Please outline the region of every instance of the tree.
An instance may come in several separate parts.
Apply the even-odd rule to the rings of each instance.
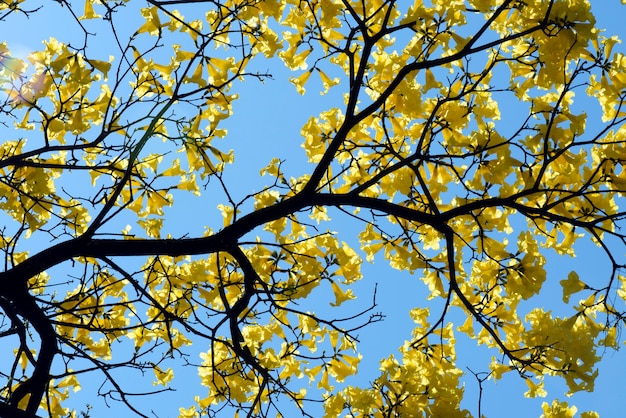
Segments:
[[[456,335],[467,335],[494,353],[479,381],[515,372],[529,384],[528,396],[542,395],[545,376],[563,378],[570,392],[592,391],[603,350],[618,348],[625,321],[626,279],[623,260],[626,141],[626,57],[612,49],[619,41],[598,31],[587,0],[433,0],[430,4],[375,0],[149,0],[145,2],[89,0],[79,7],[64,0],[42,4],[24,0],[0,3],[1,24],[52,15],[67,39],[44,36],[42,49],[20,58],[7,42],[0,44],[3,136],[0,167],[3,270],[0,274],[0,334],[3,350],[13,350],[14,360],[1,362],[0,417],[79,416],[80,412],[66,406],[68,397],[90,378],[104,381],[97,394],[142,417],[151,413],[137,405],[139,395],[156,399],[173,386],[174,376],[192,368],[204,387],[194,387],[195,404],[179,404],[181,417],[239,413],[249,416],[297,415],[324,416],[470,416],[461,405],[463,371],[456,362]],[[300,94],[328,93],[324,110],[304,123],[299,134],[308,163],[289,165],[300,157],[282,150],[270,127],[258,126],[258,139],[275,158],[257,163],[265,185],[251,191],[241,185],[226,128],[232,119],[244,124],[249,115],[233,112],[238,97],[260,82],[271,96],[273,77],[283,77],[285,64],[292,84]],[[430,303],[417,297],[409,313],[415,327],[398,352],[380,360],[378,377],[353,383],[362,356],[358,333],[385,319],[376,294],[389,283],[360,287],[362,258],[411,274],[428,288]],[[596,278],[566,270],[560,277],[546,272],[547,264],[561,257],[573,257],[582,244],[598,248],[610,274]],[[565,402],[544,403],[545,417],[575,413]],[[180,217],[193,218],[188,231],[175,232]],[[290,110],[276,105],[281,118],[290,119]],[[224,223],[213,224],[216,206]]]

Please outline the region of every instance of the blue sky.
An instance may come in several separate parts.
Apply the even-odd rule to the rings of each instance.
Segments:
[[[225,148],[235,148],[236,162],[225,174],[225,180],[231,184],[238,195],[242,197],[263,187],[269,180],[258,176],[259,169],[264,166],[280,151],[286,173],[295,177],[307,171],[305,156],[300,147],[300,128],[309,117],[331,107],[342,105],[341,85],[325,96],[318,95],[316,82],[307,85],[308,94],[301,97],[287,80],[290,75],[274,61],[257,65],[260,72],[269,69],[275,77],[262,83],[252,80],[236,87],[241,97],[234,104],[235,115],[227,124],[229,135],[224,140]],[[384,259],[376,259],[373,264],[363,263],[364,278],[356,289],[365,301],[377,283],[379,308],[388,316],[384,323],[375,324],[361,332],[363,361],[361,365],[361,374],[348,383],[361,384],[376,377],[378,360],[397,349],[410,334],[412,323],[407,313],[410,308],[438,302],[425,302],[425,288],[416,277],[389,269]],[[605,417],[619,416],[623,409],[619,402],[626,386],[622,378],[626,372],[626,358],[623,350],[617,353],[608,352],[602,362],[595,393],[578,393],[568,401],[578,406],[579,411],[598,410]],[[496,384],[489,380],[483,384],[483,413],[488,417],[506,416],[510,418],[539,416],[542,399],[527,399],[523,397],[526,387],[524,381],[511,373]],[[579,252],[585,255],[575,259],[550,257],[548,263],[550,286],[540,300],[547,306],[560,305],[561,291],[558,281],[564,279],[570,270],[576,269],[582,278],[602,275],[596,262],[599,256],[591,246],[581,246]],[[39,46],[39,41],[53,34],[62,41],[67,28],[59,28],[51,15],[35,16],[33,20],[2,30],[4,38],[12,49],[26,51]],[[142,403],[147,410],[152,409],[162,417],[175,416],[179,406],[188,406],[192,403],[191,390],[186,384],[197,379],[194,370],[176,376],[179,391]],[[592,5],[600,27],[607,27],[607,34],[624,34],[623,22],[626,17],[626,9],[619,6],[619,0],[595,0]],[[475,371],[486,370],[491,353],[458,335],[459,341],[457,348],[458,364],[461,369],[468,367]],[[197,218],[172,209],[169,219],[175,236],[198,230]],[[82,378],[83,390],[77,393],[72,401],[79,409],[86,403],[99,405],[100,401],[89,396],[101,381]],[[462,405],[476,415],[477,383],[469,373],[466,380],[466,398]],[[221,223],[221,216],[215,207],[218,202],[216,197],[213,206],[206,205],[206,224],[217,228]],[[565,385],[547,379],[548,401],[555,397],[564,400]],[[334,230],[353,236],[358,229],[340,222],[331,226]],[[181,198],[178,204],[193,205]],[[204,388],[198,388],[198,394],[202,395]]]

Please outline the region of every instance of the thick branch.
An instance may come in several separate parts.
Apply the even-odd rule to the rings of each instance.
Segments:
[[[50,321],[37,304],[24,285],[18,290],[12,292],[8,295],[16,312],[32,325],[39,336],[40,340],[40,347],[35,365],[35,368],[30,378],[19,385],[11,395],[9,401],[9,406],[16,408],[22,399],[29,395],[27,406],[25,412],[33,417],[40,404],[48,385],[50,378],[50,371],[54,357],[57,352],[57,338],[55,330]]]

